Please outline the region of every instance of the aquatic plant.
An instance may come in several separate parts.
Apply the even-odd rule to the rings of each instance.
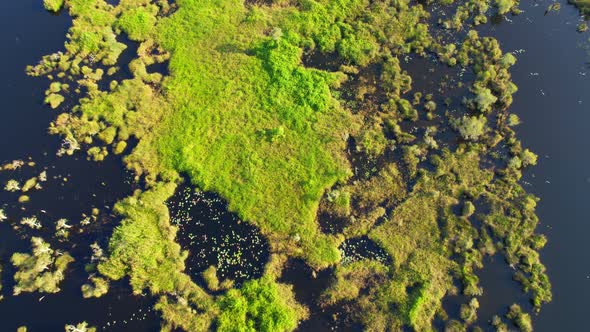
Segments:
[[[82,294],[84,298],[89,298],[93,297],[97,298],[107,293],[109,289],[109,284],[107,280],[103,278],[97,277],[90,277],[90,283],[85,284],[81,286]]]
[[[20,203],[26,203],[30,201],[30,197],[27,195],[22,195],[18,197],[17,201]]]
[[[43,0],[43,4],[46,9],[53,12],[57,12],[58,11],[64,6],[65,0]]]
[[[460,308],[460,313],[461,319],[462,319],[468,324],[470,324],[474,322],[477,318],[477,310],[479,307],[479,303],[477,299],[478,298],[472,298],[469,302],[469,304],[462,304]]]
[[[454,129],[458,131],[462,138],[466,140],[476,141],[485,133],[487,120],[484,116],[471,116],[465,115],[457,119],[452,119],[451,123]]]
[[[68,332],[95,332],[96,328],[89,326],[87,322],[82,322],[75,325],[65,325],[65,331]]]
[[[51,93],[44,99],[45,103],[49,104],[52,109],[55,109],[65,101],[65,97],[59,94],[55,93]]]
[[[30,217],[25,217],[21,219],[20,224],[27,226],[33,229],[40,229],[42,226],[40,222],[35,215]]]
[[[290,287],[275,280],[288,258],[301,258],[316,271],[333,265],[334,277],[322,298],[325,305],[347,302],[354,320],[368,330],[402,329],[429,330],[446,294],[458,292],[452,282],[459,281],[466,296],[482,294],[475,271],[482,266],[484,256],[498,251],[514,266],[515,277],[530,294],[536,308],[551,299],[550,285],[537,254],[545,238],[536,234],[535,200],[517,183],[522,167],[536,163],[536,157],[523,148],[500,115],[497,127],[486,122],[510,105],[517,89],[508,72],[517,59],[511,53],[503,53],[497,40],[470,31],[462,42],[446,44],[429,34],[428,14],[422,5],[407,1],[328,0],[280,1],[269,7],[236,0],[197,1],[178,0],[172,6],[166,1],[122,0],[115,6],[103,0],[68,0],[66,4],[73,21],[65,51],[46,56],[37,65],[27,68],[28,75],[53,75],[76,86],[82,100],[53,120],[49,131],[65,139],[60,154],[72,154],[81,148],[91,160],[102,161],[109,153],[124,154],[125,165],[147,186],[120,202],[113,209],[122,220],[110,237],[107,256],[95,245],[91,262],[97,273],[83,289],[85,296],[96,296],[106,291],[107,280],[129,279],[134,292],[160,296],[156,306],[165,321],[163,330],[205,331],[215,326],[222,330],[292,330],[305,315]],[[176,242],[178,221],[171,220],[165,203],[180,181],[180,174],[186,174],[190,182],[203,190],[219,193],[242,220],[257,225],[270,244],[272,255],[263,276],[234,289],[229,278],[220,283],[225,267],[242,263],[241,251],[227,250],[225,238],[215,253],[218,264],[202,273],[212,295],[194,283],[185,268],[187,255]],[[399,59],[436,53],[442,62],[476,75],[464,102],[469,111],[449,120],[465,141],[454,150],[440,149],[446,118],[434,114],[438,98],[427,92],[414,92],[414,106],[411,101],[412,77],[402,69]],[[459,3],[451,19],[441,24],[458,30],[468,21],[475,25],[486,22],[489,6],[494,3],[501,13],[518,12],[515,1],[472,0]],[[367,234],[392,260],[342,261],[339,245],[348,238]],[[509,147],[508,167],[491,170],[479,163],[497,143]],[[342,220],[342,234],[324,234],[316,222],[319,209]],[[139,43],[136,58],[127,63],[116,63],[126,46],[117,40],[123,34]],[[333,56],[337,65],[329,71],[310,67],[309,55]],[[51,107],[58,107],[68,83],[54,82],[48,88]],[[133,78],[104,84],[104,79],[127,64]],[[168,62],[169,74],[151,72],[151,65]],[[475,304],[465,309],[466,322],[475,320]],[[463,331],[466,324],[451,319],[446,325]],[[487,206],[476,214],[474,202]],[[418,113],[422,101],[427,112]],[[82,226],[97,216],[84,218]],[[218,290],[232,288],[220,295]]]
[[[15,284],[13,292],[15,296],[23,292],[34,292],[36,291],[48,293],[55,293],[60,291],[59,285],[65,276],[65,271],[70,263],[75,260],[67,253],[63,253],[53,250],[48,243],[44,242],[42,238],[36,237],[31,237],[32,253],[14,253],[10,260],[17,270],[14,276]]]
[[[220,313],[216,322],[218,331],[262,331],[266,332],[279,331],[293,331],[297,326],[297,322],[306,314],[300,307],[299,310],[293,308],[295,301],[292,294],[288,289],[290,286],[279,284],[268,278],[261,278],[263,279],[248,281],[239,289],[233,289],[228,291],[225,295],[221,297],[218,303]]]
[[[498,13],[501,15],[507,14],[513,7],[518,5],[518,0],[494,0],[494,4],[498,9]]]
[[[510,306],[509,312],[505,316],[512,321],[521,331],[525,332],[529,332],[533,331],[531,318],[530,315],[522,311],[521,307],[517,303]]]
[[[23,185],[21,189],[22,192],[27,192],[34,188],[38,188],[38,179],[35,177],[28,179]]]
[[[4,188],[4,190],[11,192],[15,192],[21,190],[20,184],[17,180],[11,179],[12,180],[8,180]]]
[[[588,0],[568,0],[569,3],[573,4],[579,8],[580,12],[584,15],[590,15],[590,1]]]
[[[203,271],[202,275],[209,290],[216,291],[219,289],[219,284],[220,284],[219,280],[217,276],[217,271],[216,267],[212,265],[204,271]]]

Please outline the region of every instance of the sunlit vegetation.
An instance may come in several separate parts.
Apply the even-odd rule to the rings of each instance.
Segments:
[[[65,325],[65,331],[68,332],[95,332],[96,328],[89,326],[87,322],[82,322],[75,325]]]
[[[532,323],[530,315],[522,311],[521,307],[517,304],[513,304],[510,309],[506,316],[509,319],[523,332],[529,332],[533,331]]]
[[[65,277],[65,272],[68,266],[74,260],[69,254],[54,250],[42,239],[38,237],[31,238],[32,249],[32,253],[14,253],[11,258],[11,262],[17,270],[14,276],[15,284],[13,292],[16,296],[23,292],[32,292],[55,293],[60,291],[59,285]]]
[[[17,180],[11,179],[12,180],[8,180],[5,185],[4,190],[11,192],[15,192],[21,190],[20,184]]]
[[[108,281],[103,278],[97,277],[92,277],[89,279],[90,283],[82,285],[81,289],[83,297],[86,298],[96,297],[100,297],[108,292],[109,286]]]
[[[187,276],[183,274],[186,252],[182,252],[179,245],[174,242],[176,230],[169,222],[168,210],[163,202],[172,194],[176,186],[172,184],[161,184],[148,191],[126,199],[116,205],[115,210],[123,219],[120,226],[116,228],[110,240],[108,260],[100,263],[97,268],[102,274],[112,279],[117,280],[129,274],[131,284],[136,293],[140,293],[148,287],[153,293],[171,292],[176,288],[177,284],[186,283]]]
[[[430,34],[425,7],[408,1],[320,0],[273,1],[269,6],[250,5],[240,0],[177,0],[173,6],[166,1],[122,0],[115,6],[103,0],[65,0],[65,7],[74,19],[64,51],[53,54],[26,70],[32,76],[49,75],[52,81],[46,93],[50,107],[60,109],[73,90],[81,97],[77,104],[58,115],[48,130],[64,139],[60,155],[84,151],[89,159],[100,162],[112,154],[123,154],[125,164],[145,187],[115,205],[114,211],[121,220],[111,236],[106,256],[96,244],[88,271],[93,274],[82,288],[83,297],[98,297],[108,292],[109,280],[128,279],[136,295],[148,293],[159,298],[156,307],[164,319],[163,330],[292,331],[309,312],[295,301],[292,287],[276,280],[288,258],[302,258],[314,271],[333,266],[332,279],[318,301],[324,307],[346,304],[347,314],[368,331],[401,330],[408,327],[418,331],[431,330],[434,317],[445,317],[441,302],[447,294],[459,291],[472,299],[461,307],[460,317],[445,319],[448,331],[463,331],[476,321],[482,287],[476,274],[486,255],[501,254],[514,269],[514,276],[531,296],[535,309],[552,299],[550,285],[538,253],[547,240],[536,232],[535,197],[525,192],[518,182],[522,170],[537,163],[537,155],[522,147],[512,128],[520,119],[506,112],[517,89],[508,70],[517,62],[514,55],[502,52],[498,41],[469,30],[457,44],[445,44]],[[187,273],[185,262],[189,252],[180,247],[165,202],[174,194],[182,174],[199,189],[219,193],[242,220],[255,224],[270,243],[272,257],[262,278],[246,281],[237,289],[230,280],[219,280],[219,265],[198,272],[206,285],[202,289]],[[421,56],[434,53],[443,64],[475,74],[459,107],[452,110],[427,91],[412,91],[412,78],[399,60],[406,56]],[[444,28],[460,30],[465,26],[485,23],[491,5],[499,14],[518,13],[517,0],[475,0],[459,3],[452,18],[440,22]],[[366,235],[389,257],[368,257],[354,261],[343,259],[339,246],[346,239]],[[42,258],[63,272],[69,261],[48,248],[50,253],[20,256],[21,266],[35,266]],[[331,71],[309,67],[305,59],[313,54],[335,59],[339,66]],[[121,42],[122,34],[138,44],[137,57],[129,63],[116,63],[127,46]],[[513,306],[508,317],[524,331],[530,326],[530,316]],[[28,192],[38,185],[36,177],[21,185],[16,181],[6,183],[5,190]],[[331,232],[321,232],[317,214],[327,214],[339,223]],[[133,77],[119,81],[103,82],[126,65]],[[441,142],[441,131],[460,139],[457,146]],[[67,239],[69,224],[56,222],[57,235]],[[167,62],[169,74],[152,71],[151,65]],[[42,225],[31,217],[20,223],[37,230]],[[23,283],[38,279],[37,274],[25,275]],[[507,154],[491,152],[498,147],[507,149]],[[483,166],[491,158],[496,166]]]
[[[63,7],[65,0],[43,0],[43,4],[46,9],[53,12],[57,12],[58,11]]]
[[[267,278],[249,281],[242,286],[239,290],[233,289],[219,299],[218,304],[220,313],[216,323],[217,331],[262,331],[266,332],[281,331],[293,331],[297,326],[297,322],[306,315],[306,311],[298,306],[288,286],[278,284]]]
[[[575,5],[579,8],[581,13],[585,15],[590,15],[590,1],[588,0],[567,0],[571,3]]]
[[[457,130],[462,138],[466,140],[471,140],[475,141],[481,137],[485,133],[487,120],[485,117],[481,116],[478,117],[474,116],[465,116],[465,115],[460,118],[454,119],[451,123],[455,130]]]

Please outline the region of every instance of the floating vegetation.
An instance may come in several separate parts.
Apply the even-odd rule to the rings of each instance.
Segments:
[[[342,257],[341,265],[345,265],[365,259],[370,260],[374,260],[381,263],[387,264],[391,259],[385,251],[368,237],[364,236],[359,238],[352,238],[348,239],[341,244],[340,249]]]
[[[96,328],[89,326],[87,322],[82,322],[75,325],[65,325],[65,332],[95,332]]]
[[[46,9],[53,12],[57,12],[58,11],[64,6],[65,0],[43,0],[43,4]]]
[[[21,219],[20,224],[31,228],[34,229],[41,229],[42,226],[41,223],[36,216],[33,216],[29,217],[25,217]]]
[[[17,181],[13,179],[12,179],[8,181],[7,182],[4,188],[6,191],[13,192],[19,191],[21,190],[20,183]]]
[[[187,259],[187,268],[194,277],[205,271],[210,285],[213,272],[220,281],[228,279],[234,281],[238,287],[246,280],[261,277],[269,257],[269,248],[267,243],[255,226],[243,222],[234,214],[227,210],[227,203],[216,195],[195,190],[192,186],[179,186],[176,194],[167,203],[170,210],[172,224],[178,227],[177,240],[183,248],[189,251],[189,255]]]

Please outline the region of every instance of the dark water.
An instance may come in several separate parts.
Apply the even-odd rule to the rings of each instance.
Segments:
[[[244,281],[262,277],[265,265],[268,261],[270,248],[266,240],[253,225],[241,221],[234,213],[228,212],[226,202],[217,195],[195,190],[192,186],[181,185],[175,194],[168,202],[172,223],[178,227],[177,241],[184,249],[189,250],[189,256],[186,261],[187,271],[197,282],[206,287],[200,273],[212,266],[216,266],[219,282],[228,279],[233,281],[235,286],[240,286]]]
[[[26,166],[14,172],[0,172],[0,182],[2,189],[9,178],[23,181],[43,171],[47,171],[47,181],[42,184],[44,189],[30,192],[31,202],[20,206],[16,201],[19,195],[0,191],[0,207],[5,210],[11,221],[0,222],[0,263],[3,267],[2,280],[4,298],[0,303],[1,331],[14,331],[20,326],[26,325],[30,331],[63,331],[64,325],[86,321],[100,330],[117,331],[158,331],[160,320],[152,310],[153,298],[132,296],[127,281],[113,283],[108,294],[98,299],[83,300],[80,287],[89,278],[83,267],[91,254],[89,245],[95,241],[104,247],[117,220],[108,214],[115,202],[130,194],[132,190],[120,160],[111,157],[101,164],[86,161],[82,156],[74,158],[59,158],[54,155],[61,143],[59,138],[47,135],[47,126],[57,114],[42,103],[48,82],[44,79],[26,77],[24,70],[27,65],[36,63],[42,56],[62,49],[71,20],[67,15],[50,15],[42,9],[42,1],[34,0],[0,1],[0,36],[3,46],[0,55],[1,86],[0,163],[21,159],[34,161],[36,165],[32,167]],[[76,260],[67,271],[65,281],[61,283],[62,292],[56,294],[24,293],[18,296],[12,296],[14,270],[9,262],[13,252],[30,252],[30,235],[43,237],[55,249],[68,250]],[[73,227],[70,232],[71,241],[59,241],[52,236],[56,219],[66,218]],[[38,231],[13,230],[20,218],[36,215],[44,227]],[[85,215],[90,215],[92,207],[100,210],[97,220],[90,225],[82,228],[78,225]]]
[[[511,110],[519,115],[523,123],[516,130],[524,145],[529,147],[539,155],[539,164],[524,175],[525,188],[541,198],[537,210],[540,220],[538,229],[548,237],[548,243],[541,253],[541,259],[546,265],[553,288],[553,302],[542,307],[540,315],[534,317],[534,324],[537,331],[580,331],[586,329],[590,308],[590,243],[587,239],[590,229],[590,142],[588,135],[590,131],[590,55],[588,51],[590,35],[576,33],[576,25],[580,22],[577,10],[563,1],[560,12],[543,15],[550,1],[524,2],[520,6],[526,12],[511,22],[503,21],[490,27],[489,34],[498,37],[504,51],[525,50],[517,55],[518,61],[512,70],[513,79],[520,89],[515,96]],[[482,274],[482,285],[488,288],[488,298],[513,298],[514,288],[502,287],[502,282],[509,278],[498,266]]]
[[[93,207],[101,208],[99,226],[85,228],[83,233],[74,235],[71,242],[57,242],[42,231],[37,234],[51,241],[54,247],[68,249],[77,259],[62,285],[63,291],[56,295],[48,295],[39,302],[42,294],[11,295],[13,271],[8,260],[13,251],[29,251],[29,242],[7,222],[0,224],[0,261],[4,268],[2,275],[4,300],[0,301],[1,331],[14,331],[19,325],[28,325],[31,331],[61,331],[65,323],[75,323],[83,320],[109,331],[154,331],[159,329],[159,319],[149,309],[155,299],[131,296],[126,281],[114,284],[109,294],[99,299],[85,300],[81,298],[80,286],[88,276],[82,269],[83,260],[90,255],[88,244],[97,241],[104,245],[116,220],[107,214],[113,203],[132,192],[120,161],[112,157],[100,165],[75,158],[57,158],[53,155],[60,143],[59,139],[46,134],[46,128],[56,114],[41,103],[48,83],[45,79],[25,77],[24,66],[37,62],[44,55],[60,50],[71,20],[65,15],[51,16],[43,10],[40,0],[0,1],[0,34],[3,47],[0,53],[0,92],[2,102],[0,128],[0,162],[31,157],[38,165],[13,173],[0,173],[0,185],[12,177],[25,179],[44,170],[40,165],[49,165],[45,190],[33,193],[25,211],[15,204],[17,195],[1,192],[0,204],[12,217],[19,218],[41,210],[47,211],[37,217],[51,230],[56,219],[65,217],[75,224]],[[590,162],[588,133],[590,128],[590,56],[587,51],[589,35],[574,32],[579,19],[577,10],[563,2],[560,12],[543,15],[550,1],[523,2],[520,7],[525,11],[521,16],[498,20],[479,29],[482,35],[495,36],[500,40],[503,50],[515,52],[519,61],[512,71],[514,81],[520,87],[511,110],[519,115],[524,122],[516,129],[523,144],[539,154],[539,165],[527,172],[523,179],[527,189],[542,198],[537,210],[541,220],[539,230],[548,236],[549,242],[541,254],[552,282],[554,298],[534,319],[536,331],[584,330],[590,309],[590,245],[586,238],[590,231]],[[209,246],[195,250],[187,262],[196,278],[201,269],[219,262],[221,244],[226,243],[235,253],[237,247],[252,266],[248,277],[237,275],[236,264],[219,274],[240,281],[259,274],[266,259],[249,260],[257,252],[265,252],[266,244],[262,240],[250,251],[242,240],[229,237],[234,232],[256,236],[255,230],[243,230],[244,225],[233,219],[225,232],[211,233],[212,225],[201,224],[179,232],[179,241],[187,246],[197,231],[215,239],[216,252],[208,252]],[[493,257],[479,275],[486,294],[480,298],[480,325],[484,325],[494,314],[503,314],[507,303],[527,301],[518,284],[511,280],[511,270],[500,257]],[[327,286],[329,270],[316,275],[301,262],[291,261],[285,271],[282,280],[294,283],[297,299],[319,311],[299,328],[305,331],[320,331],[333,328],[337,311],[322,311],[309,303]],[[432,78],[433,74],[421,59],[408,59],[406,63],[418,86],[420,78]],[[211,195],[202,200],[212,202],[212,209],[201,208],[192,218],[213,220],[211,213],[224,214],[224,204]]]

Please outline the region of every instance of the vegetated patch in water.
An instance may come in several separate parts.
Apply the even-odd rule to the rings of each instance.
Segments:
[[[269,258],[269,245],[256,226],[239,219],[237,215],[227,210],[227,203],[216,194],[200,191],[189,185],[181,184],[174,195],[167,202],[171,217],[171,222],[178,227],[177,241],[184,249],[189,251],[189,255],[186,261],[187,271],[198,284],[205,285],[201,273],[211,266],[215,266],[217,270],[217,275],[220,280],[231,279],[237,287],[248,280],[262,277],[265,265]]]
[[[510,304],[515,303],[519,305],[527,312],[532,312],[533,308],[531,303],[529,294],[522,291],[522,286],[512,278],[514,272],[501,254],[484,257],[484,267],[476,273],[480,279],[479,283],[485,292],[480,296],[476,297],[479,303],[478,318],[474,323],[485,331],[493,332],[497,330],[491,324],[493,316],[497,315],[502,318],[508,311]],[[443,307],[451,319],[455,319],[460,320],[460,305],[469,303],[472,297],[461,294],[447,296],[443,301]],[[510,320],[504,319],[505,323],[509,324],[510,330],[518,330]],[[461,287],[458,283],[456,286],[460,289]]]
[[[23,166],[15,170],[0,171],[0,206],[5,212],[8,219],[0,223],[0,262],[2,266],[2,294],[4,298],[0,303],[0,311],[4,313],[1,329],[13,331],[20,326],[27,326],[30,331],[63,331],[64,325],[85,321],[101,330],[110,331],[125,331],[130,330],[159,331],[160,319],[152,308],[155,301],[152,297],[133,295],[128,280],[112,282],[108,293],[99,298],[83,299],[81,286],[89,281],[90,274],[84,270],[92,254],[90,244],[97,242],[105,251],[113,229],[118,223],[118,219],[111,214],[112,206],[118,201],[131,194],[136,185],[131,184],[130,175],[125,171],[120,158],[110,157],[99,164],[78,156],[57,158],[54,154],[35,153]],[[61,291],[54,294],[34,292],[11,296],[15,283],[13,278],[16,271],[10,262],[10,257],[16,252],[30,252],[30,240],[31,236],[39,236],[49,243],[53,249],[69,253],[76,260],[67,269],[64,280],[59,285]],[[38,177],[41,172],[45,172],[46,180],[39,182],[40,186],[25,192],[9,192],[2,189],[8,180],[15,179],[21,183],[32,177]],[[32,229],[20,224],[22,218],[35,216],[41,224],[41,229]],[[69,236],[57,236],[56,221],[63,218],[67,220]],[[30,202],[18,203],[17,198],[24,194],[30,196]],[[10,160],[1,160],[2,165]]]
[[[345,240],[339,247],[342,257],[341,264],[345,265],[354,262],[364,259],[372,259],[378,261],[387,265],[387,264],[391,262],[391,258],[383,248],[382,248],[366,236],[362,236]]]

